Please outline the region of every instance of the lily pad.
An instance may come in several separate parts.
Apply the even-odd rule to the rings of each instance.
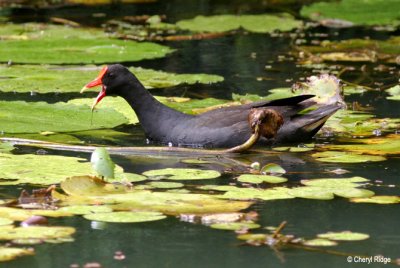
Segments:
[[[270,33],[277,30],[284,31],[289,31],[302,26],[302,22],[294,19],[293,17],[287,14],[282,14],[281,16],[262,14],[260,15],[239,15],[241,16],[229,15],[203,16],[198,16],[193,19],[178,21],[176,24],[179,28],[196,32],[223,32],[235,30],[241,28],[251,32],[262,33]]]
[[[310,246],[317,246],[321,247],[332,246],[336,246],[337,244],[337,242],[326,239],[321,238],[317,238],[315,239],[307,240],[302,243],[303,245]]]
[[[5,218],[7,218],[16,221],[24,221],[34,216],[58,217],[63,217],[72,216],[72,214],[68,212],[58,210],[32,209],[21,209],[9,207],[0,207],[0,217]]]
[[[352,177],[350,178],[341,178],[337,179],[331,178],[322,178],[306,180],[301,180],[301,183],[308,186],[312,186],[330,188],[336,188],[338,189],[352,187],[352,188],[364,185],[365,183],[369,182],[369,180],[365,178],[361,177]]]
[[[390,96],[386,98],[388,99],[391,100],[400,100],[400,85],[397,85],[393,87],[386,90],[386,91]]]
[[[154,181],[147,184],[148,185],[155,188],[166,189],[179,188],[184,187],[184,184],[176,182],[168,182],[158,181]]]
[[[348,231],[343,231],[341,232],[329,232],[324,234],[320,234],[316,235],[320,238],[321,238],[338,241],[354,241],[365,240],[369,238],[369,235],[367,234],[354,232]]]
[[[100,110],[96,110],[92,116],[90,109],[83,105],[74,105],[62,103],[52,104],[41,102],[29,103],[21,101],[0,101],[0,109],[2,112],[0,115],[0,131],[6,133],[39,133],[44,131],[61,132],[86,130],[91,129],[112,128],[129,122],[121,113],[116,113],[113,109],[105,108]]]
[[[329,200],[333,199],[335,195],[346,198],[365,197],[370,197],[374,195],[374,192],[365,189],[361,189],[350,187],[342,187],[344,188],[336,187],[327,187],[309,186],[300,187],[292,188],[290,192],[293,196],[301,198],[311,199],[324,200]]]
[[[400,154],[400,135],[394,134],[379,138],[375,138],[369,139],[359,140],[360,143],[356,144],[334,145],[330,145],[326,147],[332,150],[339,150],[348,151],[341,153],[354,155],[363,154],[368,157],[372,156],[378,159],[377,157],[381,157],[382,159],[384,155],[396,155]],[[377,160],[370,160],[373,161],[379,161]]]
[[[59,211],[61,211],[69,213],[76,215],[83,215],[97,213],[105,213],[112,212],[112,210],[110,207],[106,206],[99,206],[81,205],[77,205],[73,206],[68,206],[60,208]]]
[[[189,169],[191,168],[168,168],[164,169],[152,170],[144,172],[143,171],[143,175],[150,177],[160,176],[161,177],[166,178],[170,180],[194,180],[213,179],[217,178],[222,175],[217,171],[213,170]]]
[[[353,152],[330,151],[325,151],[323,152],[319,152],[312,155],[318,161],[324,162],[343,163],[360,163],[371,162],[384,161],[387,159],[383,156],[365,155]]]
[[[269,163],[261,168],[261,173],[266,174],[285,174],[286,172],[286,170],[282,168],[282,167],[277,164],[273,163]]]
[[[0,44],[0,61],[5,62],[11,61],[21,63],[50,63],[55,64],[59,63],[66,64],[99,63],[133,61],[139,61],[145,59],[149,59],[160,58],[173,51],[168,47],[153,43],[143,42],[140,43],[132,41],[128,42],[122,40],[110,39],[103,32],[96,30],[75,29],[63,26],[35,24],[30,24],[29,32],[25,29],[24,25],[3,25],[2,28],[12,27],[14,30],[19,28],[21,36],[26,31],[26,39],[14,40],[7,40],[7,34],[4,40]],[[3,33],[7,31],[3,29]]]
[[[306,55],[313,55],[307,58],[303,63],[326,61],[331,62],[341,61],[344,62],[376,62],[377,60],[389,63],[396,63],[397,56],[400,54],[400,37],[392,37],[385,41],[360,39],[352,39],[341,41],[325,41],[321,43],[321,46],[300,46],[299,50],[306,53]]]
[[[91,65],[80,67],[57,66],[43,65],[14,65],[10,66],[0,65],[0,71],[2,78],[0,81],[0,91],[7,92],[30,92],[32,91],[40,93],[71,92],[77,92],[86,83],[96,77],[99,71],[99,67]],[[128,69],[134,73],[146,88],[162,88],[174,86],[181,84],[212,83],[223,81],[223,77],[217,75],[201,74],[178,74],[170,73],[137,67],[132,67]]]
[[[252,204],[249,202],[222,200],[209,195],[198,194],[159,192],[154,192],[143,190],[133,190],[128,187],[123,187],[115,188],[115,185],[106,183],[89,177],[73,177],[64,181],[61,185],[62,189],[69,195],[64,198],[62,202],[68,204],[76,200],[82,203],[90,204],[94,202],[98,204],[108,204],[113,210],[123,210],[130,211],[134,210],[157,211],[170,215],[189,214],[199,214],[216,213],[235,212],[247,208]]]
[[[400,203],[400,197],[398,196],[371,196],[373,197],[363,198],[354,198],[350,199],[351,202],[358,203],[366,203],[385,204],[395,204]]]
[[[71,227],[57,226],[37,226],[21,227],[5,226],[0,228],[0,240],[27,239],[55,239],[69,237],[75,233],[75,228]]]
[[[13,260],[17,258],[18,257],[29,255],[33,255],[34,253],[34,251],[29,249],[25,249],[13,247],[0,247],[0,262],[3,262]]]
[[[161,220],[167,217],[160,212],[148,211],[121,212],[99,213],[90,214],[84,215],[84,218],[94,221],[110,222],[117,223],[126,223],[145,222]]]
[[[260,225],[253,222],[228,222],[226,223],[219,223],[211,224],[210,227],[216,229],[227,230],[231,230],[235,231],[240,230],[255,229],[260,227]]]
[[[225,191],[224,195],[218,195],[219,198],[227,199],[246,200],[253,200],[255,199],[266,200],[289,199],[296,198],[290,194],[290,189],[283,187],[276,187],[268,189],[248,188],[242,188],[234,186],[205,185],[198,188],[200,189],[207,190]]]
[[[6,218],[0,217],[0,226],[9,225],[13,224],[14,221],[8,218]]]
[[[273,150],[276,151],[285,152],[283,151],[291,152],[295,152],[293,153],[300,152],[306,152],[314,150],[314,146],[310,147],[306,146],[302,147],[274,147]]]
[[[238,181],[248,183],[256,183],[256,184],[265,182],[268,183],[282,183],[287,181],[287,179],[282,177],[265,175],[261,175],[243,174],[245,175],[240,175],[237,179]]]
[[[12,185],[24,183],[30,183],[34,184],[47,185],[59,183],[67,177],[72,176],[90,174],[92,170],[90,165],[85,159],[73,157],[69,157],[46,155],[12,155],[8,154],[6,155],[0,154],[0,166],[2,167],[0,170],[0,185]]]
[[[319,21],[326,19],[338,19],[351,22],[358,25],[381,25],[385,24],[394,25],[399,25],[400,21],[399,22],[398,10],[400,10],[400,3],[396,0],[376,0],[372,1],[358,0],[342,0],[339,2],[327,2],[314,3],[309,6],[304,6],[301,10],[300,15]]]

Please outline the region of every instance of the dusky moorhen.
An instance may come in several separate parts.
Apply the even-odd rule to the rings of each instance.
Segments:
[[[197,115],[191,115],[183,113],[166,106],[155,99],[134,75],[125,67],[119,64],[104,66],[96,79],[86,85],[81,92],[89,88],[102,85],[102,89],[94,102],[92,109],[107,95],[115,95],[124,98],[130,105],[137,115],[147,138],[154,142],[176,146],[203,147],[214,148],[233,147],[243,143],[252,135],[252,129],[249,125],[248,118],[250,111],[257,109],[272,109],[282,116],[283,122],[274,138],[261,137],[258,143],[303,142],[314,136],[330,116],[342,107],[335,104],[323,106],[304,114],[298,113],[316,104],[310,99],[315,95],[303,95],[270,101],[259,101],[247,104],[216,109]]]

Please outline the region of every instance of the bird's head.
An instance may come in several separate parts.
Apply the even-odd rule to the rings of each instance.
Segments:
[[[132,74],[127,68],[122,65],[118,64],[113,64],[115,65],[110,65],[103,67],[98,76],[92,81],[87,84],[82,88],[81,93],[82,93],[88,89],[93,87],[100,86],[102,87],[92,106],[92,111],[98,103],[107,95],[121,95],[121,91],[124,89],[127,82]]]

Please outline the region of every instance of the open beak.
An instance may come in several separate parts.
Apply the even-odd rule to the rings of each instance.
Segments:
[[[98,76],[97,78],[87,84],[81,89],[80,93],[82,93],[88,89],[97,86],[102,86],[102,88],[95,100],[91,108],[92,110],[93,111],[95,107],[106,95],[106,88],[102,83],[102,79],[105,74],[107,71],[107,66],[105,66],[101,71]]]

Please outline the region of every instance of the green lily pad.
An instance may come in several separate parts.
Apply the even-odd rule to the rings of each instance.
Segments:
[[[321,43],[321,46],[300,46],[299,50],[304,52],[312,57],[307,58],[303,63],[307,64],[314,61],[322,62],[320,61],[335,62],[339,61],[346,62],[376,62],[377,60],[389,63],[396,63],[396,59],[400,52],[400,37],[392,37],[385,41],[361,39],[352,39],[340,41],[325,41]]]
[[[26,30],[25,25],[2,25],[2,28],[12,27],[14,31],[19,28],[21,34],[26,31],[26,39],[15,40],[7,39],[7,30],[3,30],[3,38],[6,38],[0,44],[0,61],[5,62],[11,61],[21,63],[50,63],[55,64],[59,63],[66,64],[99,63],[113,62],[136,61],[147,59],[160,58],[173,51],[172,49],[158,44],[145,42],[138,43],[133,41],[127,42],[122,40],[110,39],[103,32],[96,30],[90,30],[78,29],[62,26],[35,24],[29,24],[30,30]]]
[[[104,206],[99,206],[81,205],[77,205],[73,206],[68,206],[60,208],[59,211],[61,211],[69,213],[76,215],[83,215],[97,213],[105,213],[112,212],[112,210],[110,207]]]
[[[273,163],[269,163],[261,168],[261,173],[266,174],[285,174],[286,172],[286,170],[282,168],[282,167],[277,164]]]
[[[328,2],[314,3],[309,6],[304,6],[301,10],[300,15],[313,19],[313,20],[338,19],[351,22],[358,25],[381,25],[385,24],[394,25],[399,25],[400,21],[399,22],[398,10],[400,10],[400,3],[396,0],[376,0],[372,1],[356,0],[342,0],[339,2]]]
[[[75,228],[71,227],[59,226],[38,226],[20,227],[7,226],[0,227],[0,240],[27,239],[55,239],[69,237],[75,233]]]
[[[0,170],[0,185],[12,185],[24,183],[28,183],[44,185],[54,184],[58,183],[67,177],[72,176],[90,174],[92,169],[89,162],[81,162],[86,160],[85,159],[72,157],[68,157],[47,155],[12,155],[8,154],[6,155],[0,154],[0,166],[2,167]]]
[[[256,184],[265,182],[270,183],[282,183],[287,181],[287,179],[282,177],[265,175],[261,175],[243,174],[245,175],[240,175],[237,179],[238,181],[248,183],[256,183]]]
[[[234,212],[248,208],[251,204],[250,202],[221,200],[213,196],[201,194],[196,194],[160,192],[154,192],[143,190],[133,190],[128,187],[121,187],[117,188],[112,184],[108,184],[90,177],[73,177],[67,179],[61,183],[61,187],[68,195],[61,201],[67,204],[75,201],[88,204],[94,203],[99,204],[108,204],[113,210],[123,210],[130,211],[135,210],[158,211],[168,215],[191,214],[223,213],[228,212]]]
[[[321,247],[332,246],[336,246],[337,244],[337,242],[326,239],[321,238],[317,238],[315,239],[307,240],[302,243],[303,245],[310,246],[317,246]]]
[[[391,155],[396,155],[400,154],[400,135],[393,134],[380,138],[375,138],[371,139],[359,140],[360,144],[335,145],[329,145],[327,148],[334,150],[341,150],[346,151],[353,152],[357,154],[366,154],[378,156]]]
[[[84,218],[94,221],[110,222],[117,223],[126,223],[145,222],[161,220],[166,218],[166,216],[159,212],[149,211],[121,212],[99,213],[90,214],[84,215]]]
[[[349,178],[344,178],[338,179],[326,178],[307,180],[302,180],[301,183],[307,186],[292,188],[290,193],[297,197],[303,198],[324,200],[328,200],[333,199],[335,195],[346,198],[366,197],[370,197],[374,195],[374,192],[365,189],[361,189],[355,188],[365,184],[370,180],[360,177],[353,177]]]
[[[264,234],[253,234],[247,233],[249,234],[241,234],[237,236],[238,239],[247,241],[251,241],[253,243],[258,243],[262,244],[265,243],[269,236],[270,235]]]
[[[365,155],[353,152],[328,151],[323,151],[325,152],[319,152],[312,155],[318,161],[324,162],[343,163],[360,163],[371,162],[384,161],[387,159],[383,156]]]
[[[17,258],[18,257],[29,255],[33,255],[34,253],[34,251],[29,249],[25,249],[13,247],[0,247],[0,262],[3,262],[13,260]]]
[[[307,147],[274,147],[273,149],[274,151],[278,151],[285,152],[283,151],[292,152],[306,152],[314,150],[314,146],[310,147],[306,146]]]
[[[385,204],[395,204],[400,203],[400,197],[398,196],[371,196],[373,197],[361,198],[354,198],[350,199],[351,202],[358,203],[366,203]]]
[[[0,115],[0,131],[6,133],[37,133],[45,131],[59,132],[76,131],[92,129],[108,128],[112,128],[122,124],[128,123],[128,120],[122,114],[114,112],[112,109],[106,108],[94,111],[93,118],[91,112],[86,106],[80,105],[81,106],[62,103],[52,104],[41,102],[29,103],[21,101],[0,101],[0,109],[2,112]]]
[[[363,185],[367,182],[369,182],[369,180],[365,178],[361,177],[352,177],[350,178],[341,178],[337,179],[331,178],[322,178],[306,180],[301,180],[301,183],[308,186],[312,186],[330,188],[338,188],[336,189],[344,188],[353,187],[351,188],[357,187]]]
[[[0,207],[0,217],[5,218],[7,218],[14,221],[24,221],[28,219],[33,216],[57,217],[63,217],[72,216],[72,214],[68,212],[57,210],[32,209],[21,209],[9,207]]]
[[[270,33],[276,30],[285,31],[289,31],[302,26],[302,22],[294,19],[294,18],[287,14],[282,14],[281,16],[261,14],[262,15],[242,15],[238,16],[232,15],[202,16],[198,16],[193,19],[178,21],[176,24],[179,28],[196,32],[223,32],[235,30],[241,28],[251,32],[262,33]]]
[[[390,96],[386,98],[392,100],[400,100],[400,85],[397,85],[393,87],[386,90],[386,91]]]
[[[225,191],[224,195],[218,195],[219,198],[227,199],[246,200],[253,200],[255,199],[266,200],[289,199],[296,198],[290,194],[291,190],[285,187],[276,187],[268,189],[248,188],[242,188],[234,186],[205,185],[198,188],[200,189],[207,190]]]
[[[343,231],[341,232],[330,232],[322,234],[320,234],[316,235],[320,238],[321,238],[338,241],[354,241],[365,240],[369,238],[369,236],[368,234],[352,232],[350,231]]]
[[[213,170],[189,169],[191,168],[167,168],[165,169],[152,170],[144,172],[143,171],[143,175],[150,177],[160,176],[166,178],[170,180],[194,180],[213,179],[217,178],[222,175],[217,171]]]
[[[67,92],[77,92],[87,83],[95,78],[98,74],[100,68],[92,65],[80,67],[57,66],[43,65],[14,65],[10,66],[0,65],[0,71],[2,78],[0,81],[0,91],[7,92],[30,92],[32,91],[40,93]],[[214,83],[224,81],[223,77],[217,75],[201,74],[178,74],[170,73],[137,67],[132,67],[128,69],[134,73],[146,88],[162,88],[174,86],[181,84],[210,83]]]
[[[12,219],[0,217],[0,226],[9,225],[13,224],[14,221]]]
[[[246,229],[244,230],[251,229],[255,229],[260,227],[260,225],[253,222],[229,222],[225,223],[219,223],[211,224],[210,227],[216,229],[227,230],[231,230],[235,231],[240,230]]]
[[[147,180],[147,177],[137,174],[131,173],[123,173],[122,178],[129,182],[138,182]]]
[[[151,187],[164,189],[179,188],[184,187],[184,184],[176,182],[170,182],[156,181],[152,181],[154,182],[150,182],[146,185],[152,186]]]

